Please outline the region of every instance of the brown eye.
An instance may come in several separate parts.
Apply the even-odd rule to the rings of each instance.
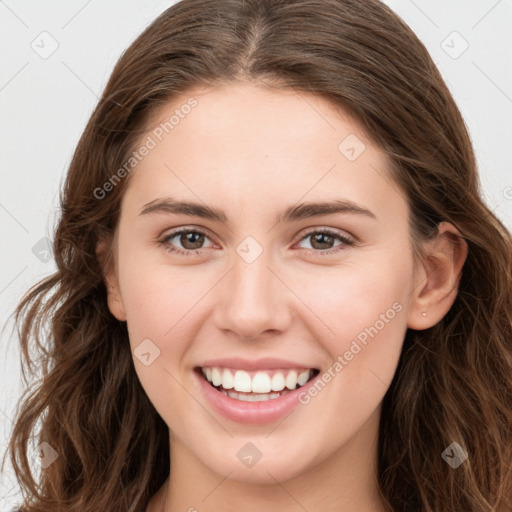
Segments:
[[[316,233],[318,234],[309,235],[311,238],[311,244],[313,248],[318,249],[329,249],[333,247],[334,237],[328,234],[322,233]]]
[[[159,243],[167,252],[183,255],[194,255],[200,253],[204,246],[205,239],[209,239],[207,235],[201,231],[189,229],[180,229],[182,230],[175,231],[165,236]]]
[[[321,251],[325,251],[333,253],[355,244],[355,240],[347,235],[325,229],[320,229],[322,230],[311,231],[301,238],[300,242],[309,239],[311,247],[315,252],[324,253]]]
[[[184,249],[193,250],[200,249],[204,241],[204,235],[200,233],[196,232],[187,232],[179,234],[179,241]]]

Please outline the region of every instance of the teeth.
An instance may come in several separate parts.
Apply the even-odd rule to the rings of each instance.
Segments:
[[[243,370],[232,370],[227,368],[211,367],[204,367],[202,372],[206,379],[216,387],[222,386],[223,390],[233,390],[232,393],[252,393],[251,397],[246,400],[255,401],[259,400],[258,395],[262,395],[267,396],[270,392],[270,398],[276,398],[281,395],[271,392],[278,392],[292,390],[304,385],[309,379],[311,374],[311,370],[280,370],[273,372],[258,371],[251,375],[247,372]]]
[[[273,375],[271,382],[271,387],[272,391],[280,391],[284,389],[285,387],[285,379],[283,374],[279,372]]]
[[[299,386],[302,386],[308,381],[310,374],[309,370],[305,370],[299,374],[297,379],[298,381]]]
[[[251,379],[250,375],[246,372],[242,370],[238,370],[235,374],[234,381],[234,390],[241,392],[251,392]]]
[[[253,393],[269,393],[271,390],[271,379],[266,373],[262,372],[257,372],[252,380],[252,384],[251,389]]]
[[[232,372],[225,368],[222,374],[222,387],[225,389],[232,389],[234,386],[234,378]]]
[[[213,369],[212,367],[212,372],[211,376],[213,385],[215,386],[219,386],[222,382],[222,376],[219,369],[215,367]]]
[[[293,370],[291,371],[290,371],[285,380],[286,384],[286,387],[291,390],[296,388],[297,382],[297,372]]]
[[[258,394],[250,393],[252,394],[244,393],[239,393],[235,391],[226,391],[221,389],[220,391],[225,395],[237,400],[254,402],[257,401],[266,401],[278,398],[281,396],[290,392],[288,389],[280,393],[272,393]]]

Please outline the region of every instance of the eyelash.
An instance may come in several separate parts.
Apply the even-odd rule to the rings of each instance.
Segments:
[[[185,256],[192,256],[201,254],[203,251],[202,249],[188,250],[183,250],[169,245],[169,241],[176,237],[178,235],[185,233],[189,234],[192,233],[203,235],[208,238],[208,234],[198,229],[182,228],[167,235],[162,239],[158,241],[158,244],[167,252]],[[355,241],[354,239],[329,229],[325,228],[321,228],[309,232],[303,235],[298,241],[299,242],[315,234],[324,234],[329,235],[342,242],[346,246],[350,247],[354,245]],[[304,249],[308,251],[312,250],[316,254],[332,254],[344,250],[343,245],[341,245],[335,248],[324,250]]]

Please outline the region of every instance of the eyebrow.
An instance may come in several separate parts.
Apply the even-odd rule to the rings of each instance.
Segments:
[[[376,219],[376,215],[366,208],[348,199],[336,199],[331,201],[302,203],[288,207],[285,211],[278,214],[275,220],[275,224],[285,223],[318,216],[337,213],[345,213],[361,215]],[[139,215],[157,214],[161,213],[182,214],[211,220],[223,223],[227,223],[228,219],[226,214],[223,210],[198,203],[181,201],[177,201],[169,197],[154,200],[144,205]]]

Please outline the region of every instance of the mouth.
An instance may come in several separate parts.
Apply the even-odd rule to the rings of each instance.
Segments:
[[[277,399],[305,385],[319,374],[319,369],[313,368],[295,368],[264,370],[246,370],[213,366],[195,367],[197,374],[219,392],[232,399],[245,402],[262,402]]]

